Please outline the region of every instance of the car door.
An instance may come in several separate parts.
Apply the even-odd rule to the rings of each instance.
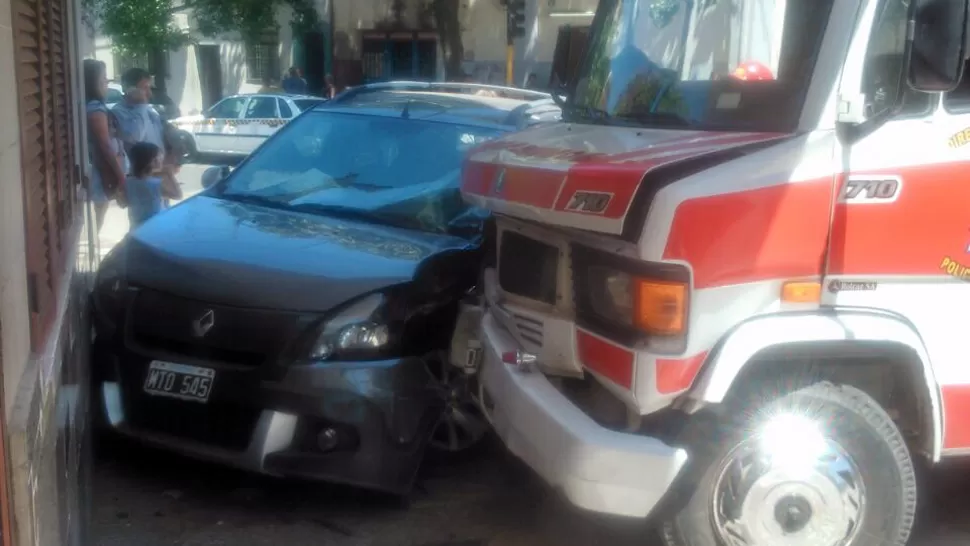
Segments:
[[[287,100],[283,98],[277,98],[280,116],[284,124],[296,116],[299,112],[299,110],[291,107]]]
[[[282,125],[283,121],[280,116],[277,99],[279,97],[264,95],[255,95],[250,98],[238,128],[237,137],[238,152],[247,154],[253,151]]]
[[[948,450],[970,450],[970,427],[950,427],[965,420],[970,406],[970,368],[966,360],[966,328],[963,319],[970,300],[970,217],[966,214],[970,196],[970,138],[970,110],[960,101],[960,91],[942,102],[939,94],[919,93],[900,80],[904,78],[908,13],[908,0],[882,0],[878,3],[861,76],[868,117],[892,110],[901,88],[902,109],[888,120],[848,142],[848,149],[837,154],[846,159],[846,167],[834,205],[823,304],[859,309],[876,309],[899,317],[916,330],[926,349],[936,381],[941,387],[946,426],[944,448]]]
[[[249,98],[244,96],[234,96],[223,99],[205,112],[205,117],[195,131],[198,152],[209,153],[238,153],[239,146],[236,140],[237,125],[246,107]]]
[[[295,107],[301,112],[308,110],[327,101],[325,99],[311,98],[304,98],[302,99],[295,99],[293,102]]]

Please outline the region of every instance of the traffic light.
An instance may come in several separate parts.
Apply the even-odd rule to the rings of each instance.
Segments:
[[[525,37],[525,0],[507,0],[507,36],[509,44],[513,43],[514,39]]]

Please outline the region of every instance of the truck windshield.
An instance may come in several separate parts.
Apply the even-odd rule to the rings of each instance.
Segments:
[[[793,132],[797,125],[834,0],[601,0],[591,31],[588,49],[567,116],[571,120],[589,118],[648,126],[678,126],[714,130]]]

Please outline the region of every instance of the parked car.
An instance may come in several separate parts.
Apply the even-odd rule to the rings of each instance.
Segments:
[[[110,108],[124,99],[124,91],[122,85],[112,82],[108,82],[108,88],[105,100],[106,105]]]
[[[105,424],[115,431],[162,448],[263,473],[345,483],[400,494],[408,493],[427,447],[445,453],[462,452],[477,444],[488,428],[471,397],[474,387],[462,361],[449,353],[460,301],[476,285],[486,212],[466,206],[459,193],[459,170],[468,150],[499,135],[561,116],[548,95],[530,94],[532,100],[484,98],[420,83],[362,87],[314,107],[283,127],[233,171],[215,166],[204,173],[206,190],[147,221],[102,261],[93,295],[96,327],[94,358],[96,400]]]
[[[226,97],[200,114],[180,117],[171,121],[178,130],[188,156],[204,153],[227,155],[248,155],[282,126],[302,112],[325,101],[319,97],[303,95],[273,94],[245,94]]]

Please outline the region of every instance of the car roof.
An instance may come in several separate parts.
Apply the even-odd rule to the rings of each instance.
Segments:
[[[410,101],[435,103],[451,107],[484,107],[509,112],[527,102],[523,100],[483,95],[460,95],[449,93],[429,91],[410,91],[388,90],[364,94],[353,98],[348,101],[357,104],[365,104],[370,102],[405,103]]]
[[[318,96],[302,94],[293,94],[278,92],[262,92],[260,93],[247,93],[235,94],[224,97],[219,100],[224,100],[230,98],[240,98],[263,97],[270,97],[287,98],[293,100],[302,100],[306,99],[315,100],[326,101],[327,99]]]
[[[425,120],[458,125],[463,125],[507,131],[514,130],[514,126],[502,122],[504,116],[489,115],[485,112],[462,112],[444,109],[429,108],[425,105],[413,106],[409,107],[409,119]],[[392,118],[401,118],[403,113],[403,105],[347,105],[329,106],[325,103],[313,108],[307,112],[325,114],[332,113],[350,115]]]
[[[426,119],[434,117],[438,122],[447,119],[451,122],[473,125],[484,125],[506,129],[515,128],[524,115],[534,106],[538,108],[544,107],[546,112],[558,109],[549,97],[536,100],[493,96],[488,86],[479,86],[481,92],[461,93],[436,90],[425,86],[419,89],[383,87],[370,89],[353,93],[345,93],[326,103],[316,106],[315,109],[392,117],[401,117],[406,106],[410,117]],[[513,92],[517,92],[529,98],[550,96],[543,94],[509,88]],[[407,86],[412,86],[413,82],[407,82]]]

